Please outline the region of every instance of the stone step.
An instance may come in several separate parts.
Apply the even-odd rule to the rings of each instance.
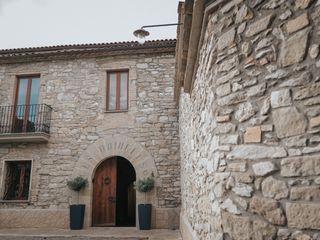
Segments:
[[[0,235],[0,239],[3,240],[147,240],[150,238],[148,237],[124,237],[118,236],[120,237],[92,236],[32,236],[12,235]]]
[[[132,227],[127,228],[125,227],[108,227],[104,228],[103,227],[99,228],[91,228],[80,230],[58,229],[24,229],[20,228],[14,229],[0,229],[0,240],[92,240],[157,240],[182,240],[179,230],[154,229],[146,231],[141,231],[136,228]]]

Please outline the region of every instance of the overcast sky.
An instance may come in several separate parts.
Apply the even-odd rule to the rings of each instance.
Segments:
[[[178,0],[0,0],[0,49],[27,47],[84,43],[92,43],[122,41],[128,41],[135,40],[132,32],[143,25],[170,23],[176,23],[178,18],[177,13]],[[162,27],[147,29],[151,33],[148,39],[155,39],[176,38],[176,27]]]

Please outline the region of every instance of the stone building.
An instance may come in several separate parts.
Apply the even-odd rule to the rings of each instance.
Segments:
[[[320,0],[221,0],[213,1],[187,0],[180,7],[180,20],[184,25],[180,26],[178,43],[177,60],[176,96],[179,100],[180,143],[181,153],[181,179],[182,199],[180,227],[184,239],[234,239],[239,240],[262,239],[320,239],[320,136],[320,62],[319,53],[320,31]]]
[[[0,221],[0,228],[29,227],[39,227],[69,228],[69,205],[77,201],[76,195],[67,188],[66,182],[73,177],[82,176],[89,180],[88,186],[81,192],[79,202],[86,204],[85,227],[94,226],[134,226],[136,217],[135,203],[144,202],[144,196],[132,190],[132,181],[155,174],[156,187],[148,196],[147,200],[153,204],[153,215],[152,224],[154,228],[178,228],[180,199],[180,169],[178,123],[178,111],[174,96],[175,54],[176,40],[148,41],[143,45],[133,42],[61,46],[52,47],[0,50],[0,180],[1,184]]]
[[[0,227],[68,227],[68,206],[77,199],[65,186],[69,178],[80,175],[89,179],[89,185],[80,195],[80,201],[86,204],[85,226],[99,225],[99,195],[96,190],[98,180],[110,184],[110,178],[99,178],[101,172],[114,170],[123,179],[114,179],[119,185],[119,194],[104,199],[109,207],[118,199],[132,199],[118,202],[126,211],[115,212],[116,217],[108,225],[134,225],[134,207],[127,202],[140,203],[144,198],[139,193],[135,196],[131,184],[134,179],[148,176],[153,172],[156,177],[156,188],[148,197],[153,205],[153,228],[176,228],[179,223],[183,239],[205,240],[263,240],[267,239],[296,240],[320,240],[320,62],[319,52],[320,32],[320,0],[186,0],[179,4],[179,22],[177,45],[174,40],[153,41],[140,45],[136,43],[124,43],[81,45],[0,51],[0,133],[1,184]],[[13,176],[18,176],[19,182],[12,183]],[[128,220],[123,222],[124,213]]]

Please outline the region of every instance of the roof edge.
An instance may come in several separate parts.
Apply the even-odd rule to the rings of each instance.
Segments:
[[[58,45],[46,46],[35,47],[17,48],[0,49],[0,55],[4,53],[23,52],[43,51],[52,50],[74,49],[82,49],[87,48],[102,47],[123,46],[127,45],[136,46],[148,46],[157,44],[174,42],[177,40],[175,39],[161,39],[157,40],[151,40],[147,41],[143,44],[138,43],[138,41],[123,41],[115,42],[95,43],[73,44]]]
[[[77,57],[85,57],[106,56],[113,55],[111,56],[134,54],[146,54],[168,52],[175,53],[176,39],[165,39],[163,40],[155,40],[147,41],[143,44],[138,43],[137,41],[125,42],[102,43],[86,44],[63,45],[40,47],[10,49],[4,49],[0,50],[0,63],[30,62],[31,61],[42,61],[58,59],[65,59]]]

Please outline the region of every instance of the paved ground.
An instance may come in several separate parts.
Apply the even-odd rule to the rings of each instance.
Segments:
[[[91,228],[83,230],[78,230],[56,229],[0,229],[0,239],[3,240],[92,240],[135,240],[182,240],[179,230],[159,230],[141,231],[134,228],[124,228]]]

